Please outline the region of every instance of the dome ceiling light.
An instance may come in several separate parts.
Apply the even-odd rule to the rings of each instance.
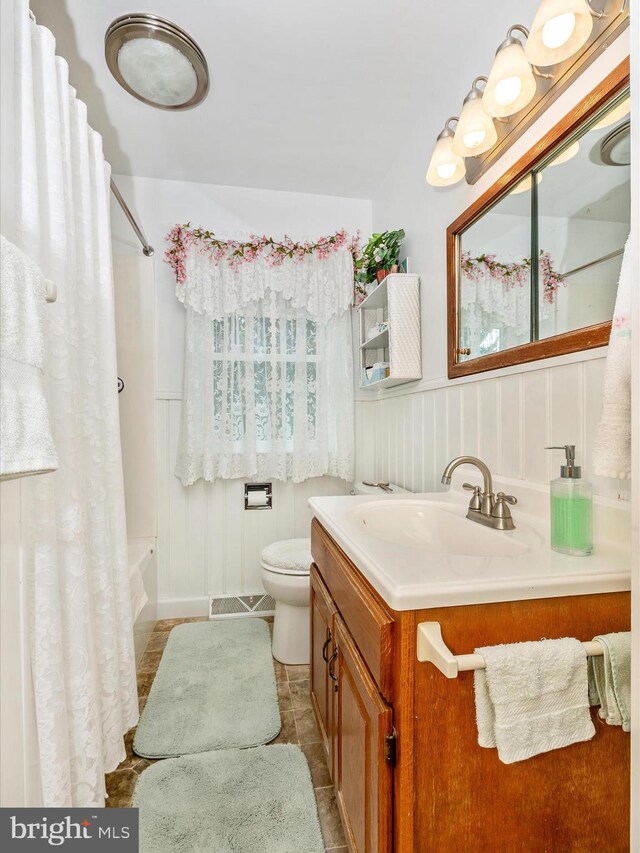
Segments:
[[[610,132],[602,141],[600,147],[600,154],[603,164],[611,166],[629,166],[631,161],[630,140],[630,121],[627,121]]]
[[[194,40],[176,24],[160,17],[144,13],[122,15],[111,23],[105,35],[105,58],[110,71],[121,86],[132,95],[148,105],[167,110],[191,109],[206,97],[209,87],[209,77],[207,64],[204,55]]]

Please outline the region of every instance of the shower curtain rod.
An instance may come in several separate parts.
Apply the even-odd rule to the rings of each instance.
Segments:
[[[111,190],[136,234],[142,246],[142,252],[146,257],[150,257],[154,255],[154,248],[148,242],[143,232],[139,226],[112,178],[110,178],[110,186]]]

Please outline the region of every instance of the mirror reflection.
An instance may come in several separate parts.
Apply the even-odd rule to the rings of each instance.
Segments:
[[[623,250],[630,228],[630,172],[629,91],[617,96],[459,235],[457,360],[461,362],[612,320],[612,316]]]

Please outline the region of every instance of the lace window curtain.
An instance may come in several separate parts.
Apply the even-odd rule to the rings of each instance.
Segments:
[[[216,264],[192,246],[186,260],[186,281],[177,285],[177,295],[186,308],[186,338],[182,420],[175,473],[186,487],[199,479],[264,478],[297,482],[324,475],[353,480],[354,432],[353,373],[350,311],[353,277],[352,255],[345,247],[322,259],[312,255],[274,267],[261,258],[232,269],[224,262]]]
[[[530,334],[530,290],[528,273],[526,285],[508,284],[482,267],[471,275],[463,270],[460,292],[461,324],[461,346],[470,348],[475,357],[528,342]],[[539,318],[544,321],[550,317],[551,309],[541,289],[539,304]],[[514,258],[502,256],[498,259],[504,263],[523,263],[523,257]]]

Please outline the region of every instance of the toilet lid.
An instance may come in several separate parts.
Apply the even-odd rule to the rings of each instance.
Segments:
[[[261,557],[261,562],[264,568],[271,571],[284,573],[309,574],[312,561],[309,538],[301,538],[297,539],[283,540],[271,544],[263,549]]]

